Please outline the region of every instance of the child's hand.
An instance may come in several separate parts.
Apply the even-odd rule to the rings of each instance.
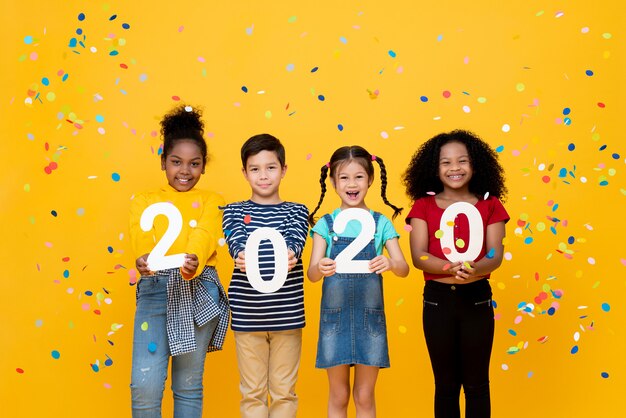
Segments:
[[[295,255],[295,252],[291,250],[288,250],[288,271],[291,271],[296,264],[298,260]]]
[[[189,280],[195,275],[199,265],[199,262],[196,254],[187,254],[183,265],[181,268],[181,272],[184,279]]]
[[[336,264],[335,260],[332,259],[327,257],[321,258],[318,264],[318,269],[323,276],[325,277],[334,275],[336,271]]]
[[[465,280],[478,278],[483,276],[476,275],[475,261],[465,261],[460,264],[456,273],[456,278],[460,280]]]
[[[444,273],[445,273],[459,280],[465,280],[465,278],[458,275],[458,273],[461,267],[462,263],[463,262],[453,262],[455,263],[450,263],[445,265],[444,268]]]
[[[391,260],[387,257],[383,255],[380,255],[370,260],[368,266],[371,272],[378,274],[380,274],[391,269]]]
[[[245,251],[240,251],[237,256],[234,260],[235,267],[239,269],[240,271],[244,272],[246,271],[245,264]]]
[[[141,276],[145,276],[153,274],[152,273],[147,264],[147,258],[149,254],[145,254],[140,257],[136,259],[136,267]]]

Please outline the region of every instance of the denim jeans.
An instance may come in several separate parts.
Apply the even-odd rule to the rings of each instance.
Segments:
[[[425,337],[435,378],[435,418],[460,418],[459,398],[461,386],[465,390],[465,418],[490,418],[490,409],[489,366],[494,334],[494,313],[492,305],[492,292],[487,278],[472,283],[453,285],[430,281],[426,282],[424,293],[423,321]]]
[[[132,410],[132,418],[154,418],[161,417],[161,406],[170,356],[172,360],[171,384],[174,400],[174,417],[185,418],[198,418],[202,417],[203,391],[203,374],[208,345],[220,318],[215,318],[202,327],[195,326],[196,351],[172,357],[169,350],[166,326],[167,298],[167,284],[168,276],[143,277],[138,284],[138,296],[135,316],[131,382]],[[218,290],[214,284],[202,281],[211,295],[217,298]]]

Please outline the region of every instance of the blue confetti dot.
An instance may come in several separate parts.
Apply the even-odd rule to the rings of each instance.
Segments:
[[[389,50],[388,53],[390,57],[395,58],[397,54],[392,50]]]
[[[593,74],[594,74],[592,70],[586,70],[585,73],[587,76],[593,76]]]
[[[68,271],[67,269],[63,271],[63,277],[65,278],[69,278],[70,274],[69,269]]]
[[[104,117],[101,115],[96,115],[95,120],[100,123],[104,122]]]
[[[77,43],[77,42],[76,38],[71,38],[69,43],[69,47],[73,48],[76,47]]]
[[[50,83],[49,79],[47,77],[43,77],[41,81],[44,86],[48,86]]]
[[[515,336],[517,336],[517,334],[513,329],[509,329],[508,331],[510,335]]]
[[[111,56],[116,56],[120,53],[116,50],[112,50],[109,54]]]
[[[28,45],[32,43],[33,41],[33,37],[31,36],[25,36],[24,39],[24,43]]]
[[[338,124],[338,125],[337,127],[340,132],[343,131],[344,127],[342,124]]]
[[[565,168],[561,168],[559,171],[558,177],[559,176],[561,178],[565,178],[567,174],[567,170]]]
[[[533,376],[534,372],[530,371],[529,371],[527,375],[527,378],[531,378]]]
[[[58,214],[57,211],[53,210],[52,209],[51,214],[52,216],[57,217]]]
[[[552,211],[554,212],[558,210],[559,204],[555,204],[554,206],[553,204]]]
[[[602,372],[601,375],[601,377],[606,379],[607,378],[609,377],[609,373],[605,372]]]
[[[62,78],[62,82],[64,82],[68,79],[69,75],[70,74],[65,73],[67,74],[64,74]]]
[[[440,35],[437,36],[437,41],[440,41],[438,42],[442,41],[443,37],[444,36],[440,34]]]
[[[553,316],[555,314],[556,310],[554,307],[550,307],[547,312],[549,316]]]
[[[420,101],[426,103],[424,102],[428,102],[428,100],[429,100],[427,96],[421,96],[420,99]]]
[[[287,63],[286,70],[291,72],[292,71],[295,69],[295,65],[293,63],[289,63],[288,65]]]
[[[571,109],[566,107],[567,108],[564,108],[562,113],[564,114],[562,115],[569,115],[571,111]]]
[[[571,354],[575,354],[579,351],[579,347],[576,345],[574,346],[573,346],[571,350]]]
[[[491,301],[492,306],[494,309],[497,308],[497,302],[494,300]]]
[[[608,181],[604,180],[605,181],[602,181],[598,184],[601,186],[607,186],[609,184]]]
[[[108,246],[107,249],[107,250],[109,253],[113,253],[114,250],[112,246]]]
[[[599,151],[602,151],[606,149],[607,147],[607,145],[605,144],[603,145],[599,148]]]
[[[486,255],[486,256],[488,259],[492,259],[495,255],[495,248],[491,248]]]
[[[344,43],[342,44],[347,44],[347,42],[348,42],[346,38],[342,36],[341,38],[340,36],[340,42]]]
[[[84,13],[80,13],[78,16],[78,20],[81,21],[83,21],[85,18],[86,17]]]
[[[524,239],[524,243],[528,245],[532,243],[534,241],[532,237],[527,237]]]
[[[130,25],[127,23],[123,23],[122,26],[122,28],[128,30],[126,29],[130,29]]]
[[[309,71],[312,73],[314,73],[318,71],[318,67],[314,67]]]
[[[88,290],[83,293],[87,296],[92,296],[93,294],[93,292],[89,290]]]
[[[574,236],[570,236],[569,238],[568,236],[568,244],[570,244],[570,245],[574,243],[575,242],[575,238]]]
[[[323,101],[325,101],[325,96],[323,95],[318,95],[318,100]]]
[[[241,89],[244,93],[247,93],[248,92],[248,88],[246,86],[242,86]]]
[[[116,19],[117,17],[117,15],[115,14],[113,15],[109,18],[109,21],[112,21]]]
[[[602,305],[601,306],[603,311],[608,312],[609,312],[611,308],[609,304],[607,303],[602,303]]]
[[[111,175],[113,181],[118,182],[120,179],[121,178],[119,174],[115,172]]]
[[[76,30],[76,34],[79,35],[80,35],[84,32],[83,31],[81,28],[77,28]]]
[[[550,230],[554,235],[557,235],[557,232],[555,227],[553,225],[552,227],[551,225]]]
[[[108,358],[109,359],[105,360],[104,364],[109,367],[113,365],[113,363],[112,359]]]
[[[92,364],[91,367],[94,372],[99,372],[99,366],[96,364]]]
[[[500,153],[506,148],[502,145],[498,146],[495,150],[496,150],[496,152]]]
[[[612,156],[613,159],[618,160],[620,157],[621,156],[617,153],[613,153]]]
[[[157,344],[154,342],[150,342],[148,345],[148,351],[151,353],[155,353],[157,349]]]
[[[56,350],[54,350],[51,352],[51,356],[55,359],[59,359],[60,357],[60,352]]]
[[[571,125],[572,121],[570,118],[566,117],[565,119],[564,117],[564,124],[568,126]]]
[[[574,143],[570,143],[568,146],[568,150],[571,151],[575,150],[575,145]]]

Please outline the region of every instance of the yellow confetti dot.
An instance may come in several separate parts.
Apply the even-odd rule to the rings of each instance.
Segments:
[[[456,240],[456,246],[459,248],[464,248],[465,246],[465,242],[464,240],[459,238],[459,239]]]
[[[583,271],[581,270],[577,270],[575,274],[575,277],[578,278],[582,278],[583,274]]]
[[[454,221],[447,221],[446,224],[447,226],[452,227],[455,225]]]
[[[595,289],[598,287],[599,287],[600,283],[600,281],[596,281],[593,285],[592,288]]]
[[[398,327],[400,333],[402,334],[406,334],[407,330],[407,328],[406,327],[401,325],[400,327],[399,325],[399,329]]]
[[[546,229],[546,227],[545,223],[541,222],[538,222],[536,226],[537,231],[542,232]]]
[[[51,102],[53,102],[56,98],[56,94],[53,92],[48,92],[46,95],[46,99]]]
[[[426,255],[422,255],[424,256],[420,256],[420,260],[427,260],[430,258]]]
[[[438,230],[435,232],[435,236],[437,239],[441,239],[443,237],[444,233],[442,230]]]
[[[507,287],[506,286],[505,283],[501,282],[498,282],[497,285],[498,289],[503,290]]]
[[[529,215],[526,213],[522,213],[520,216],[520,220],[525,221],[527,221],[529,219]]]
[[[564,243],[562,242],[558,244],[558,247],[560,251],[566,251],[567,247],[568,246]]]

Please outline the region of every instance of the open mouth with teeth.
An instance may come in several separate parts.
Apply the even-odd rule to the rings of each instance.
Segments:
[[[350,200],[356,200],[358,197],[359,193],[358,191],[355,191],[351,192],[346,192],[347,195]]]
[[[177,178],[177,181],[182,184],[184,185],[189,184],[187,183],[191,181],[191,179],[189,179]]]

